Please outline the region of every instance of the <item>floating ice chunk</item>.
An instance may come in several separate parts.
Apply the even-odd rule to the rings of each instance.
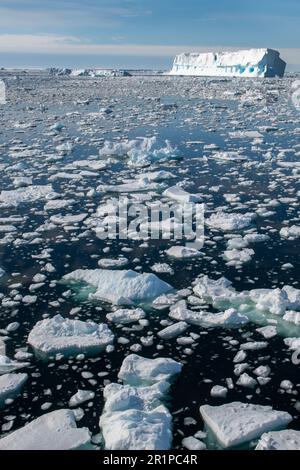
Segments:
[[[177,186],[173,186],[163,191],[163,196],[165,196],[176,201],[184,203],[195,203],[200,201],[200,196],[199,196],[195,194],[191,194],[182,189],[181,187]]]
[[[65,281],[81,283],[85,283],[92,286],[96,291],[88,296],[92,299],[101,300],[117,305],[128,305],[145,300],[153,299],[164,293],[171,292],[172,288],[169,284],[159,279],[155,274],[139,274],[131,270],[123,270],[119,271],[98,269],[92,270],[80,270],[80,269],[63,276]]]
[[[119,142],[105,141],[103,146],[99,151],[100,156],[117,156],[121,157],[126,156],[128,157],[128,164],[134,166],[142,166],[150,164],[152,162],[165,158],[172,158],[177,157],[177,151],[176,147],[172,147],[170,142],[167,139],[164,143],[165,147],[160,147],[155,136],[149,138],[143,137],[125,142]]]
[[[69,225],[79,223],[83,221],[87,216],[87,214],[77,214],[73,215],[54,215],[50,217],[50,221],[56,225]]]
[[[174,274],[174,270],[171,267],[171,266],[166,263],[155,263],[151,268],[151,270],[157,273],[165,273],[173,275]]]
[[[121,379],[125,382],[133,386],[140,386],[151,385],[159,382],[171,380],[173,376],[180,373],[182,366],[180,363],[168,358],[147,359],[132,353],[124,359],[120,370],[118,376]]]
[[[100,425],[105,443],[105,449],[110,450],[168,450],[171,446],[172,435],[171,430],[172,418],[166,407],[160,403],[169,388],[168,382],[162,382],[149,387],[134,387],[126,385],[121,385],[113,383],[105,387],[104,392],[104,397],[106,401],[103,413],[100,419]]]
[[[166,250],[165,253],[170,257],[180,259],[195,258],[203,256],[203,253],[198,250],[197,249],[184,246],[172,246],[172,247]]]
[[[138,321],[144,318],[145,318],[146,315],[143,309],[139,308],[135,308],[137,309],[119,309],[115,311],[111,312],[106,315],[106,318],[110,321],[115,322],[113,323],[127,324]]]
[[[179,320],[196,325],[207,327],[236,327],[245,324],[249,321],[247,316],[241,314],[236,310],[232,308],[227,310],[223,312],[215,313],[208,313],[205,311],[195,311],[187,309],[186,302],[183,300],[178,302],[178,303],[171,307],[169,315],[172,319]]]
[[[280,236],[283,238],[291,240],[294,240],[300,237],[300,226],[293,225],[290,227],[283,227],[280,231]]]
[[[98,261],[98,263],[99,267],[107,269],[108,268],[120,268],[126,266],[128,263],[128,259],[126,258],[121,258],[113,259],[107,258],[103,258]]]
[[[204,405],[200,407],[200,412],[207,426],[211,429],[220,445],[224,448],[236,446],[260,437],[265,432],[275,430],[283,429],[292,421],[292,417],[288,413],[274,410],[269,406],[264,406],[252,404],[247,404],[239,402],[235,402],[217,406]]]
[[[234,151],[218,151],[220,152],[215,152],[211,154],[210,158],[212,158],[226,162],[227,161],[245,162],[243,161],[247,160],[247,158],[243,156],[238,152]]]
[[[244,131],[239,131],[229,132],[229,136],[232,138],[243,139],[243,138],[256,139],[260,139],[264,136],[260,132],[251,130],[252,131],[242,130]]]
[[[90,438],[90,434],[87,428],[77,428],[75,415],[72,410],[62,409],[45,414],[21,428],[5,437],[0,440],[0,450],[76,450],[91,449]]]
[[[223,386],[216,385],[214,386],[213,386],[210,392],[210,395],[213,397],[220,397],[222,398],[227,396],[228,390],[227,388]]]
[[[277,289],[254,289],[249,292],[250,298],[255,304],[257,310],[264,311],[268,311],[275,315],[283,315],[288,304],[288,298],[284,290]]]
[[[256,375],[260,377],[268,377],[271,371],[270,367],[268,366],[264,366],[262,365],[258,367],[252,372]]]
[[[263,434],[260,439],[255,449],[256,450],[300,450],[300,431],[289,429],[288,430],[276,431]]]
[[[294,338],[290,337],[292,338],[286,338],[285,337],[284,342],[289,348],[289,349],[297,351],[300,350],[300,338]]]
[[[14,361],[3,355],[0,355],[0,375],[9,373],[22,368],[29,366],[28,362],[21,363],[21,362]]]
[[[6,399],[12,399],[16,397],[20,392],[23,386],[28,378],[28,375],[23,373],[18,374],[8,373],[10,374],[0,375],[0,408],[4,406]]]
[[[145,178],[151,181],[155,181],[158,182],[166,180],[166,179],[175,178],[175,176],[173,173],[163,170],[157,170],[159,171],[149,172],[144,172],[141,174],[137,175],[137,179],[145,179]]]
[[[237,264],[247,263],[247,262],[251,261],[252,257],[255,253],[253,249],[246,248],[241,250],[234,249],[230,250],[226,250],[224,253],[224,258],[231,263],[233,262]]]
[[[167,327],[157,333],[159,337],[165,340],[169,339],[174,338],[185,332],[189,325],[185,322],[181,321]]]
[[[250,376],[246,373],[242,373],[239,378],[237,382],[237,386],[238,385],[249,388],[253,388],[258,385],[257,384],[256,380]]]
[[[209,219],[206,220],[207,225],[213,228],[218,229],[224,231],[235,231],[244,229],[251,225],[256,216],[254,213],[244,213],[246,214],[233,213],[217,212],[216,214],[212,214]]]
[[[48,200],[57,198],[59,195],[53,191],[52,185],[41,185],[39,186],[29,186],[25,188],[20,188],[15,190],[9,191],[1,191],[0,196],[0,205],[3,204],[8,207],[16,207],[22,203],[33,202],[43,200]]]
[[[53,356],[58,353],[63,354],[68,356],[80,353],[84,353],[89,355],[93,355],[101,351],[114,340],[114,336],[106,324],[97,324],[91,321],[85,322],[78,320],[65,319],[60,315],[56,315],[54,318],[38,321],[31,331],[28,337],[28,343],[34,348],[36,352],[46,357]]]
[[[264,338],[269,339],[277,335],[277,330],[276,326],[270,325],[268,325],[264,327],[257,328],[256,331],[261,334]]]
[[[95,396],[95,394],[93,391],[87,390],[80,390],[80,389],[70,398],[69,402],[69,406],[71,407],[75,407],[78,406],[83,403],[87,401],[93,400]]]
[[[271,238],[267,235],[265,234],[253,233],[249,233],[251,234],[247,234],[244,236],[244,240],[249,243],[259,243],[264,242],[269,240]]]
[[[190,436],[183,439],[182,442],[183,447],[184,447],[189,450],[204,450],[206,449],[206,445],[204,443],[192,436]]]
[[[240,347],[240,349],[244,351],[255,350],[260,350],[266,348],[268,345],[268,343],[264,341],[258,341],[254,342],[249,341],[249,342],[241,344]]]

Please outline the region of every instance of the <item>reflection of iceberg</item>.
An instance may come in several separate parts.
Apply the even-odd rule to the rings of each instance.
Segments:
[[[236,76],[247,77],[273,77],[277,76],[282,77],[284,74],[286,63],[280,57],[279,52],[272,49],[251,49],[232,52],[208,53],[184,53],[180,54],[175,57],[172,70],[170,71],[170,75],[210,76],[227,76],[232,77]]]

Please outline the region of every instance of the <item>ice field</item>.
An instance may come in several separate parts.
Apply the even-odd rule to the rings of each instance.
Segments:
[[[1,71],[0,77],[6,84],[7,102],[0,105],[0,449],[97,449],[300,449],[300,294],[299,277],[300,207],[300,94],[292,87],[297,77],[287,75],[282,79],[253,79],[159,76],[57,76],[46,71]],[[125,238],[103,236],[106,228],[114,227],[118,199],[127,196],[129,208],[139,204],[148,209],[162,204],[179,208],[185,204],[204,205],[204,245],[196,247],[189,246],[190,239],[139,237],[131,225]],[[161,222],[161,234],[181,228],[183,222],[173,215]],[[136,224],[143,233],[159,224],[142,216]]]

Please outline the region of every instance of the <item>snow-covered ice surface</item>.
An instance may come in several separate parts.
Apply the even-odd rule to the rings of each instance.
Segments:
[[[235,402],[217,406],[204,405],[200,407],[200,411],[205,423],[212,432],[215,438],[222,448],[235,447],[260,437],[265,431],[274,430],[285,428],[292,420],[292,416],[285,412],[277,411],[273,410],[271,406],[263,406],[251,404],[246,404],[238,402]]]
[[[0,450],[82,450],[92,448],[90,441],[90,435],[87,428],[77,428],[77,426],[74,412],[67,409],[63,409],[45,414],[0,440]]]
[[[277,76],[282,77],[284,74],[286,63],[281,59],[278,51],[271,49],[248,49],[248,50],[201,53],[182,53],[176,56],[171,70],[170,75],[214,76],[241,77],[273,77]]]
[[[172,418],[170,413],[163,403],[167,398],[171,381],[180,372],[182,367],[180,363],[168,358],[147,359],[132,353],[124,359],[118,377],[123,381],[124,385],[113,383],[106,386],[104,390],[105,404],[100,420],[100,425],[103,435],[106,450],[169,450],[172,443]]]
[[[159,76],[103,77],[59,75],[38,71],[1,71],[0,78],[6,80],[9,98],[0,115],[0,379],[7,384],[7,375],[27,375],[27,380],[3,403],[0,420],[0,437],[16,446],[35,446],[25,426],[62,409],[73,409],[67,413],[68,442],[56,437],[43,443],[54,448],[58,443],[70,448],[90,442],[88,430],[97,437],[103,407],[119,405],[134,419],[146,412],[149,446],[169,446],[174,449],[215,447],[216,441],[203,433],[204,422],[199,412],[200,405],[218,406],[237,402],[272,407],[274,413],[288,413],[293,417],[287,432],[300,431],[299,366],[291,360],[300,348],[299,174],[300,168],[299,114],[291,100],[293,77],[287,75],[282,79],[230,79]],[[205,239],[202,249],[186,245],[190,240],[164,240],[138,239],[131,230],[128,239],[103,239],[103,228],[114,220],[119,195],[127,197],[129,202],[154,207],[161,201],[171,207],[182,207],[189,201],[205,205]],[[261,433],[253,444],[299,446],[296,438],[263,426],[265,413],[257,421]],[[169,358],[183,365],[171,387],[162,386],[175,365],[160,363],[158,358]],[[237,439],[244,439],[245,422],[240,415],[233,432]],[[143,385],[117,382],[143,371]],[[140,355],[146,362],[126,364],[125,357]],[[55,421],[54,433],[66,421],[64,411]],[[35,429],[48,433],[48,424],[44,422]],[[156,371],[146,364],[151,358],[156,360]],[[110,388],[117,400],[107,400]],[[22,433],[17,440],[13,437],[16,430]],[[144,407],[151,397],[151,410]],[[139,435],[135,446],[143,446]],[[120,429],[118,416],[113,425]],[[159,402],[158,409],[153,401],[156,395]],[[73,418],[80,419],[75,430]],[[105,445],[98,439],[97,449]],[[173,218],[177,229],[181,222]],[[156,377],[166,378],[157,384]],[[130,422],[125,416],[124,427]],[[251,446],[244,441],[243,448]]]

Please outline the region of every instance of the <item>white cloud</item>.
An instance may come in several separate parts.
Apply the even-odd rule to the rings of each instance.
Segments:
[[[213,47],[185,45],[147,45],[125,44],[101,44],[85,42],[75,36],[51,35],[30,35],[0,34],[0,52],[5,53],[16,53],[20,54],[24,53],[36,54],[73,55],[137,56],[142,57],[168,57],[173,56],[181,52],[206,52],[218,50],[237,50],[242,48],[240,47],[214,46]],[[300,65],[300,48],[280,48],[281,56],[290,65]]]

